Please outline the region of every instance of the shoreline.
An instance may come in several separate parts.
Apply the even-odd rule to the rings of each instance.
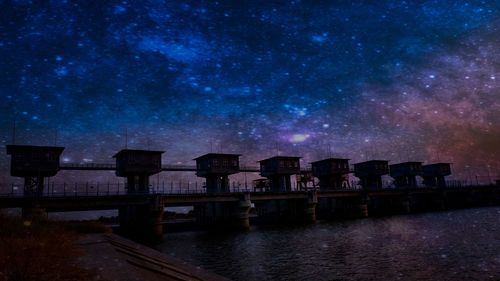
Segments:
[[[224,281],[228,279],[148,247],[146,243],[141,244],[113,233],[111,228],[98,221],[56,221],[37,217],[25,218],[0,214],[0,279],[11,280],[43,280],[51,281],[66,280],[154,280],[219,280]]]
[[[97,272],[98,276],[108,280],[189,280],[226,281],[231,280],[214,273],[205,270],[199,267],[173,257],[138,243],[112,233],[104,234],[92,234],[86,235],[77,241],[78,245],[84,250],[85,254],[76,260],[85,269]],[[106,268],[101,266],[106,263]]]

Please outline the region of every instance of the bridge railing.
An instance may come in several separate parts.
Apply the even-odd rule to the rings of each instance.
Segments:
[[[60,170],[116,170],[116,164],[112,163],[75,163],[63,162],[60,166]],[[165,164],[160,167],[164,171],[188,171],[192,172],[197,170],[197,167],[194,165],[179,165]],[[258,166],[239,166],[240,172],[260,172],[260,167]],[[310,167],[306,167],[301,169],[302,172],[309,172],[311,171]]]
[[[129,192],[125,183],[121,182],[109,183],[94,182],[74,183],[62,183],[50,182],[44,185],[42,196],[46,197],[77,196],[107,196],[114,195],[137,194],[198,194],[215,193],[213,192],[207,192],[205,184],[201,182],[172,182],[161,182],[150,184],[148,189],[144,191],[139,191]],[[228,191],[219,191],[216,193],[265,192],[270,191],[265,189],[255,189],[252,184],[248,183],[232,182]],[[8,186],[3,186],[0,190],[0,196],[19,197],[24,196],[24,188],[22,183],[13,183]],[[314,189],[313,187],[301,188],[295,184],[288,191],[292,192],[297,191],[301,191]]]
[[[164,182],[151,184],[147,190],[130,192],[126,189],[126,184],[118,182],[114,183],[87,182],[83,183],[60,183],[50,182],[44,186],[42,196],[46,197],[83,196],[105,196],[135,194],[198,194],[215,193],[207,191],[203,183],[197,182]],[[8,187],[4,185],[0,190],[0,196],[5,197],[21,197],[25,196],[22,183],[11,183]],[[229,191],[216,193],[247,192],[268,192],[271,190],[263,188],[259,189],[255,188],[250,184],[236,182],[232,182]],[[475,184],[469,184],[463,181],[448,181],[446,189],[465,189],[472,186],[475,187],[482,186]],[[320,190],[318,186],[302,188],[294,184],[288,192],[300,192],[308,190]],[[349,188],[340,190],[358,190],[362,188],[356,185]],[[418,189],[424,189],[428,187],[419,186]],[[397,189],[393,187],[387,188],[382,189]],[[492,186],[491,185],[481,185],[483,186]],[[328,190],[337,190],[335,189],[325,189]]]
[[[89,169],[93,168],[98,169],[102,168],[103,169],[116,169],[116,164],[108,163],[62,163],[60,166],[61,169],[84,168],[83,169],[87,168]]]

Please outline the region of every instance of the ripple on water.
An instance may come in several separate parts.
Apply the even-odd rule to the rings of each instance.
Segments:
[[[200,232],[168,233],[159,248],[166,253],[171,253],[180,258],[227,277],[236,280],[430,280],[471,280],[500,279],[500,228],[499,219],[500,207],[443,212],[343,221],[319,222],[315,225],[305,226],[270,227],[252,227],[251,231],[240,233],[208,233]],[[469,223],[476,226],[471,228]]]

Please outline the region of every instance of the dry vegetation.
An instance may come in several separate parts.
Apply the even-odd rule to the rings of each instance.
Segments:
[[[5,217],[0,215],[0,280],[45,280],[49,281],[68,280],[90,280],[95,279],[94,273],[80,268],[73,261],[81,254],[76,243],[79,233],[104,232],[110,231],[100,223],[79,223],[57,222],[42,220],[24,220],[20,218]]]

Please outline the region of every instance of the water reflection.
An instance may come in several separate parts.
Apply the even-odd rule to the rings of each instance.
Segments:
[[[250,231],[241,233],[211,233],[201,232],[169,233],[165,235],[164,242],[158,246],[160,250],[235,280],[396,280],[400,279],[423,280],[454,280],[487,279],[496,280],[500,278],[500,208],[481,208],[455,211],[346,221],[322,222],[308,226],[268,227],[253,227]]]

